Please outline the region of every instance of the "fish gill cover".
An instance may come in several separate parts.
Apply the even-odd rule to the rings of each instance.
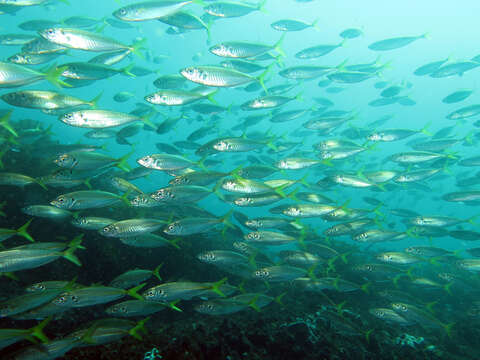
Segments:
[[[376,359],[478,359],[480,262],[478,217],[480,201],[480,103],[477,90],[480,62],[476,29],[478,6],[473,0],[459,3],[431,1],[369,2],[302,0],[232,1],[0,0],[0,244],[0,358],[5,359]]]

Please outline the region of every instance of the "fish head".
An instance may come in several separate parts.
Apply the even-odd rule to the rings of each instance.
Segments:
[[[363,233],[359,233],[353,236],[353,240],[357,241],[362,242],[368,241],[369,233],[367,232],[361,232]]]
[[[419,248],[411,246],[412,247],[408,247],[403,250],[407,253],[418,255],[420,255],[422,251]]]
[[[243,236],[246,241],[257,241],[261,239],[261,235],[260,232],[251,232]]]
[[[1,97],[4,101],[10,104],[14,104],[18,103],[19,95],[24,94],[20,92],[12,92],[2,95]]]
[[[181,70],[180,73],[183,76],[187,79],[195,82],[206,78],[208,74],[204,71],[196,67],[188,67]]]
[[[142,9],[139,5],[138,7],[132,6],[126,6],[121,8],[120,8],[112,13],[112,15],[118,19],[126,21],[130,21],[134,19],[138,16]]]
[[[117,225],[113,224],[110,224],[99,230],[99,233],[104,236],[110,237],[115,236],[119,233],[119,229]]]
[[[380,133],[373,133],[367,136],[367,140],[372,141],[380,141],[382,137],[382,134]]]
[[[156,201],[162,201],[170,199],[172,199],[175,197],[173,193],[167,189],[166,188],[162,188],[151,194],[151,198],[155,200]]]
[[[68,292],[60,294],[57,298],[55,298],[52,302],[52,303],[58,306],[72,307],[76,304],[77,304],[79,300],[78,296]]]
[[[337,234],[340,230],[339,226],[334,226],[329,228],[325,230],[324,231],[324,235],[329,236],[331,236]]]
[[[105,310],[105,312],[111,315],[115,315],[122,316],[126,314],[127,314],[128,310],[126,306],[124,304],[120,303],[109,307]]]
[[[150,103],[157,104],[171,105],[170,97],[168,96],[167,95],[167,94],[159,92],[158,92],[145,96],[145,100]]]
[[[78,218],[74,218],[71,222],[72,225],[77,226],[84,226],[88,224],[88,222],[87,218],[83,217],[76,217]]]
[[[167,297],[165,290],[161,289],[157,287],[158,288],[153,287],[155,288],[151,288],[144,292],[142,295],[146,302],[147,301],[151,301],[153,300],[158,301],[163,299]]]
[[[184,176],[176,176],[176,177],[170,180],[169,183],[169,184],[173,186],[182,185],[188,184],[189,182],[188,178]]]
[[[204,302],[194,307],[195,311],[206,314],[214,313],[215,309],[215,305],[209,302]]]
[[[297,217],[303,215],[303,211],[298,207],[294,206],[290,206],[283,210],[283,214],[289,216],[293,217]]]
[[[392,303],[391,305],[393,310],[398,313],[406,313],[408,311],[408,307],[407,304],[402,303],[398,302],[399,303]]]
[[[438,273],[437,276],[441,279],[445,281],[450,282],[454,280],[455,279],[453,274],[449,273],[444,273],[443,271],[442,273]]]
[[[137,160],[137,163],[142,166],[149,168],[153,166],[155,164],[155,160],[152,156],[148,155]]]
[[[181,231],[181,226],[178,222],[174,222],[169,224],[163,229],[163,232],[169,235],[174,235]]]
[[[289,167],[288,161],[285,159],[283,159],[276,162],[275,166],[281,169],[288,169]]]
[[[76,111],[78,112],[74,112],[66,113],[60,116],[59,120],[69,125],[76,126],[81,126],[86,124],[87,123],[87,119],[85,115],[82,111]]]
[[[373,272],[374,268],[371,264],[359,264],[361,265],[357,265],[353,267],[352,266],[352,270],[356,272]]]
[[[31,60],[31,56],[26,54],[15,54],[7,59],[9,62],[17,64],[29,64]]]
[[[148,194],[141,194],[134,197],[134,198],[130,200],[130,205],[134,207],[140,207],[148,205],[152,199]]]
[[[48,28],[43,30],[39,31],[39,35],[45,39],[51,42],[56,43],[63,43],[68,42],[69,38],[69,35],[61,28]]]
[[[73,168],[77,163],[75,157],[70,154],[66,153],[67,154],[60,154],[53,162],[58,166],[64,168]]]
[[[266,268],[262,268],[255,271],[254,270],[253,277],[256,279],[263,280],[267,280],[270,276],[270,271]]]
[[[369,309],[369,313],[374,316],[381,319],[385,317],[386,313],[384,309],[380,308]]]
[[[46,287],[44,283],[35,283],[25,288],[25,291],[28,292],[41,292],[46,290]]]
[[[68,209],[72,208],[75,204],[76,202],[74,198],[64,195],[60,195],[55,199],[50,202],[50,205],[60,208],[64,209]]]
[[[233,48],[232,47],[225,44],[218,44],[209,48],[209,51],[213,54],[222,57],[229,57],[231,56],[233,52]]]
[[[250,219],[246,221],[244,225],[250,228],[256,229],[257,228],[262,227],[263,224],[262,221],[261,221],[257,219]]]
[[[333,156],[332,152],[328,151],[321,151],[319,155],[318,156],[323,160],[327,160],[333,158]]]
[[[235,180],[231,179],[227,179],[222,182],[221,186],[224,190],[231,191],[235,191],[239,188],[238,184]]]
[[[381,253],[376,256],[377,259],[384,262],[390,262],[394,261],[394,255],[393,255],[389,253]]]
[[[233,243],[233,247],[237,250],[243,253],[248,253],[249,251],[249,246],[248,244],[244,242],[239,242],[237,241]]]
[[[216,257],[215,253],[211,251],[207,251],[197,255],[197,259],[204,262],[212,263],[216,261],[217,260]]]
[[[226,141],[222,140],[221,140],[217,142],[211,147],[216,150],[221,152],[224,151],[228,151],[232,149],[232,144]]]
[[[15,308],[11,305],[13,304],[5,303],[7,304],[2,304],[0,307],[0,318],[3,318],[9,316],[9,315],[14,309]]]

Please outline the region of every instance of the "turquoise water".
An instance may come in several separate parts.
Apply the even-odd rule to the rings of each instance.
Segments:
[[[63,113],[93,110],[91,104],[73,108],[53,102],[59,113],[50,115],[40,110],[52,105],[2,101],[1,113],[13,112],[0,123],[0,151],[2,162],[0,177],[0,240],[5,247],[0,253],[0,273],[11,276],[2,277],[0,329],[29,329],[48,318],[44,331],[50,342],[38,334],[7,332],[0,353],[7,358],[141,358],[155,347],[163,358],[261,358],[265,359],[376,358],[478,359],[475,339],[478,332],[478,270],[480,264],[478,246],[479,167],[478,51],[475,47],[478,5],[407,1],[396,3],[372,0],[367,3],[278,0],[267,0],[264,5],[242,2],[232,4],[253,10],[244,16],[225,18],[205,14],[220,0],[188,3],[181,10],[202,18],[209,29],[188,30],[172,35],[171,27],[154,19],[120,22],[131,27],[124,29],[109,25],[115,11],[133,1],[47,1],[40,5],[6,5],[0,0],[0,34],[41,34],[18,27],[28,20],[49,20],[81,36],[114,39],[128,47],[143,40],[144,46],[108,68],[135,72],[134,66],[146,69],[146,76],[118,74],[82,87],[61,87],[42,80],[16,87],[7,84],[4,73],[0,74],[1,96],[17,91],[41,90],[88,100],[101,95],[95,108],[128,114],[142,108],[147,116],[128,124],[107,128],[115,132],[134,123],[142,129],[129,138],[92,139],[85,136],[92,129],[73,126],[58,120]],[[241,59],[263,67],[242,85],[208,87],[215,95],[190,104],[171,106],[150,104],[144,97],[160,90],[153,83],[160,76],[178,74],[186,67],[221,66],[221,62],[232,58],[213,55],[211,46],[229,42],[246,42],[271,46],[269,60]],[[43,73],[73,62],[85,63],[102,52],[78,49],[78,44],[70,41],[59,57],[42,65],[21,65]],[[9,268],[8,261],[26,256],[27,234],[18,229],[32,218],[27,230],[37,243],[58,242],[39,254],[51,260]],[[210,182],[192,182],[169,201],[154,201],[156,191],[169,186],[171,179],[219,172]],[[265,96],[261,85],[270,90],[264,99],[270,100],[272,86],[290,84],[292,89],[275,95],[288,97],[286,104],[256,109],[245,109],[244,102]],[[161,263],[157,276],[136,276],[124,289],[144,284],[138,295],[112,288],[111,280],[132,269],[154,270]],[[464,63],[472,69],[441,77],[414,75],[416,68],[440,60],[443,67]],[[175,162],[174,169],[160,164],[147,176],[131,178],[131,169],[142,166],[140,158],[154,154]],[[156,227],[128,229],[136,234],[108,234],[108,224],[135,219],[153,219]],[[307,79],[287,79],[279,74],[292,66],[326,66],[325,74]],[[38,300],[25,291],[30,284],[61,279],[64,284]],[[316,143],[334,140],[345,143],[327,151],[344,153],[355,150],[341,159],[323,159]],[[393,45],[391,51],[372,51],[371,43],[402,37],[418,37],[405,46]],[[138,312],[126,317],[105,309],[136,296]],[[328,54],[305,60],[294,55],[316,45],[338,45]],[[300,31],[277,31],[270,24],[289,18],[311,25]],[[89,196],[109,196],[113,203],[79,206],[79,192],[92,191]],[[92,230],[75,226],[75,219],[93,216],[112,220]],[[70,211],[66,215],[30,213],[24,206],[50,205]],[[382,106],[371,105],[390,86],[400,87],[393,104]],[[421,154],[414,148],[417,142],[431,143],[439,139],[451,141],[451,145]],[[305,110],[299,118],[279,123],[270,121],[273,115],[291,110]],[[94,18],[92,26],[75,28],[61,22],[72,16]],[[201,82],[185,81],[184,85],[165,92],[181,91],[197,97]],[[0,45],[2,67],[23,46]],[[277,200],[263,206],[239,206],[242,197],[254,202],[266,194]],[[218,114],[202,114],[194,109],[197,104],[220,105],[225,109]],[[276,224],[255,228],[244,221],[262,217],[274,218]],[[464,99],[448,104],[441,100],[460,89],[472,92]],[[394,156],[407,152],[412,156],[429,155],[433,160],[394,161]],[[166,283],[167,298],[149,298],[148,290]],[[245,147],[236,151],[216,149],[209,143],[215,140]],[[265,175],[249,179],[242,171],[262,164]],[[398,176],[415,174],[422,170],[434,171],[412,182],[402,182]],[[397,140],[369,141],[368,134],[393,133]],[[336,122],[324,132],[307,127],[307,120],[321,123]],[[175,159],[158,149],[157,142],[172,145],[177,150]],[[301,164],[299,169],[282,169],[277,163],[285,158]],[[335,76],[364,76],[363,81],[327,81]],[[334,237],[326,229],[345,223],[344,235]],[[186,140],[191,133],[205,126],[211,129],[194,141]],[[359,36],[345,40],[339,35],[346,29],[358,29]],[[65,154],[75,159],[74,164],[58,167],[58,158]],[[70,207],[51,201],[64,194],[75,203]],[[447,117],[469,106],[475,111],[453,120]],[[135,206],[135,196],[151,199],[152,207]],[[374,171],[394,172],[386,181],[375,178]],[[233,191],[226,188],[229,180],[250,189]],[[182,231],[178,236],[168,232],[169,225],[178,223]],[[73,296],[86,305],[58,304]],[[120,92],[131,93],[124,103],[113,99]],[[142,241],[153,233],[157,243],[147,247]],[[114,186],[115,176],[130,181],[123,187]],[[262,118],[255,125],[244,125],[253,114]],[[178,118],[167,131],[158,130],[167,121]],[[69,241],[83,235],[81,250]],[[329,99],[333,106],[324,107],[315,98]],[[71,280],[92,293],[78,293]],[[280,151],[284,142],[294,142],[291,149]],[[22,301],[28,303],[23,310],[11,309]],[[272,184],[267,181],[284,179],[290,184]],[[119,166],[119,159],[129,153],[125,166]],[[468,199],[448,199],[455,192]],[[357,72],[348,67],[367,63]],[[136,331],[146,318],[144,333]],[[146,307],[159,305],[155,312],[149,313]],[[195,198],[186,197],[186,191],[195,191]],[[151,4],[162,7],[168,2],[158,1]],[[328,197],[316,202],[311,200],[316,196]],[[18,180],[18,174],[32,177]],[[175,142],[187,141],[186,148]]]

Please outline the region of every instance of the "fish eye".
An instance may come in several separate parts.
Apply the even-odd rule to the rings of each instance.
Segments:
[[[65,198],[63,197],[59,197],[57,200],[58,202],[63,203],[65,200]]]
[[[147,297],[153,297],[154,296],[154,292],[152,289],[150,292],[149,290],[146,294]]]
[[[48,29],[47,32],[48,35],[53,35],[55,33],[54,29]]]
[[[123,8],[119,10],[119,14],[122,15],[126,15],[127,14],[127,10],[124,8]]]

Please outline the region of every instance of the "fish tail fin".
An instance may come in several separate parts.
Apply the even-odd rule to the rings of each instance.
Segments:
[[[318,264],[314,264],[309,268],[307,270],[307,274],[309,278],[315,281],[316,279],[317,281],[317,276],[315,274],[315,270]]]
[[[137,292],[140,290],[146,285],[146,283],[142,283],[133,288],[126,290],[126,293],[130,296],[139,300],[144,300],[144,298]]]
[[[268,66],[263,73],[259,75],[256,79],[258,81],[265,92],[267,95],[268,93],[268,91],[265,85],[265,81],[266,77],[270,72],[273,67],[274,64],[272,64]]]
[[[213,283],[210,289],[210,290],[214,292],[222,297],[226,297],[224,293],[220,290],[220,287],[227,281],[227,277],[225,277],[223,278],[217,282]]]
[[[349,59],[348,58],[344,60],[341,63],[335,67],[336,70],[341,71],[345,69],[345,65],[346,65]]]
[[[13,110],[9,110],[7,113],[0,118],[0,126],[2,127],[9,132],[15,137],[18,137],[18,135],[9,122]]]
[[[433,134],[427,130],[431,125],[432,123],[432,121],[430,121],[426,123],[424,127],[420,130],[420,132],[428,136],[433,136]]]
[[[45,190],[49,190],[48,189],[41,179],[39,178],[35,178],[35,182]]]
[[[176,299],[178,300],[175,300],[169,303],[166,306],[178,312],[183,312],[183,310],[175,305],[181,301],[181,299]]]
[[[65,87],[71,87],[73,86],[69,84],[60,79],[59,79],[62,74],[67,68],[68,67],[64,66],[57,67],[54,63],[50,68],[46,69],[45,73],[44,74],[45,79],[53,85],[58,88]]]
[[[218,89],[211,93],[212,94],[207,95],[206,99],[212,103],[216,105],[218,105],[218,103],[214,98],[214,97],[219,91]],[[231,105],[230,106],[231,108]]]
[[[253,299],[248,302],[248,306],[254,309],[255,311],[260,312],[261,310],[259,306],[258,308],[257,301],[260,295],[256,295]]]
[[[370,290],[369,289],[371,285],[371,282],[368,282],[366,283],[362,285],[361,285],[360,289],[364,292],[368,294],[370,293]]]
[[[90,101],[89,100],[89,104],[93,109],[97,109],[98,105],[98,103],[100,99],[103,95],[104,91],[102,90],[101,92]]]
[[[287,293],[288,292],[284,292],[282,293],[276,297],[274,299],[275,302],[283,306],[285,306],[282,301],[283,298]]]
[[[122,170],[126,172],[129,172],[131,168],[128,164],[127,161],[131,155],[135,152],[135,148],[136,147],[132,146],[132,150],[123,156],[118,159],[117,158],[117,162],[115,166]]]
[[[297,188],[291,192],[287,195],[285,196],[288,198],[295,201],[300,202],[300,199],[297,198],[296,195],[300,189],[298,188]]]
[[[151,121],[152,116],[156,114],[157,112],[156,110],[152,108],[152,111],[145,115],[140,118],[143,123],[144,123],[151,128],[155,130],[157,130],[158,127],[154,124]]]
[[[234,209],[231,209],[225,214],[221,217],[221,221],[225,226],[226,227],[233,228],[231,229],[235,228],[235,227],[231,221],[231,217],[234,211]]]
[[[330,159],[322,159],[320,163],[327,166],[331,167],[335,166],[334,165],[331,161]]]
[[[205,166],[204,161],[205,161],[207,157],[206,155],[201,158],[201,159],[194,163],[198,166],[203,170],[206,171],[208,171],[208,168]]]
[[[169,244],[177,249],[180,249],[180,246],[178,244],[179,241],[181,241],[181,238],[176,238],[174,239],[168,240],[168,242]]]
[[[453,282],[451,282],[443,286],[443,289],[450,295],[452,295],[451,289],[450,289],[453,284]]]
[[[33,336],[37,338],[42,342],[44,343],[48,343],[49,341],[48,337],[44,334],[43,330],[50,321],[51,321],[52,317],[50,316],[45,319],[35,326],[29,329],[28,332]]]
[[[242,293],[246,293],[246,291],[244,287],[244,286],[246,282],[245,278],[237,287],[240,292]]]
[[[142,340],[142,335],[141,337],[140,331],[144,333],[147,333],[147,331],[144,325],[150,318],[151,317],[148,317],[140,321],[131,329],[130,329],[128,333],[133,337],[139,340]]]
[[[281,57],[286,58],[286,54],[282,48],[281,46],[282,46],[285,36],[286,36],[286,32],[284,32],[280,38],[273,46],[273,48]]]
[[[344,310],[343,309],[347,303],[346,299],[345,301],[342,302],[336,305],[335,304],[336,311],[337,309],[338,314],[342,316]]]
[[[285,198],[287,197],[284,191],[283,191],[288,185],[289,184],[285,184],[278,187],[272,189],[275,193],[279,195],[280,197]]]
[[[310,26],[314,28],[315,30],[320,31],[321,29],[318,25],[318,24],[320,20],[318,17],[317,19],[316,19],[312,22]]]
[[[63,257],[78,266],[83,266],[78,258],[74,253],[77,249],[86,249],[81,244],[83,236],[83,234],[76,236],[73,240],[72,240],[68,246],[68,249],[63,253]]]
[[[221,185],[221,181],[218,181],[215,185],[212,191],[220,200],[224,201],[225,199],[224,195],[220,192]]]
[[[348,256],[353,252],[349,252],[341,254],[339,256],[342,261],[346,264],[348,264],[348,260],[347,257]]]
[[[153,275],[160,281],[162,281],[162,279],[159,273],[160,268],[163,266],[163,263],[160,263],[153,271]]]
[[[254,267],[256,268],[257,267],[257,263],[256,263],[255,259],[257,255],[257,253],[254,253],[250,255],[248,259],[249,264],[250,264]]]
[[[448,337],[451,338],[451,335],[452,327],[457,323],[453,322],[452,323],[446,324],[442,324],[443,329],[444,329],[447,334]]]
[[[308,188],[312,187],[311,186],[306,180],[308,178],[309,174],[307,171],[307,173],[295,182],[299,183]]]
[[[205,2],[202,0],[192,0],[192,3],[202,6],[206,6]]]
[[[0,276],[4,276],[13,280],[18,281],[19,281],[19,278],[12,272],[7,272],[5,273],[0,273]]]
[[[347,45],[346,46],[347,42],[347,39],[343,39],[339,44],[339,47],[346,47]]]
[[[429,39],[431,38],[431,36],[429,32],[427,32],[423,34],[420,36],[420,38]]]
[[[330,258],[327,262],[327,267],[326,271],[327,275],[332,269],[335,273],[336,271],[336,269],[334,264],[337,258],[338,257],[332,257],[334,258]]]
[[[259,11],[264,13],[268,13],[265,8],[265,3],[266,5],[267,0],[262,0],[258,3],[257,7]]]
[[[22,226],[16,230],[17,235],[21,236],[25,238],[31,242],[34,242],[34,240],[31,236],[27,231],[28,227],[33,220],[34,219],[30,219],[29,221]]]
[[[133,62],[125,67],[118,71],[125,75],[134,78],[136,78],[136,75],[132,73],[131,72],[135,65]]]
[[[365,334],[365,338],[367,342],[368,344],[370,340],[370,336],[371,334],[374,330],[374,329],[370,329],[366,331]]]
[[[88,178],[84,180],[83,183],[88,189],[92,189],[92,187],[90,183],[91,178]]]
[[[146,50],[146,48],[145,46],[147,42],[147,38],[143,38],[136,41],[131,45],[130,50],[131,52],[137,56],[142,59],[145,59],[145,56],[139,51],[142,50]]]

